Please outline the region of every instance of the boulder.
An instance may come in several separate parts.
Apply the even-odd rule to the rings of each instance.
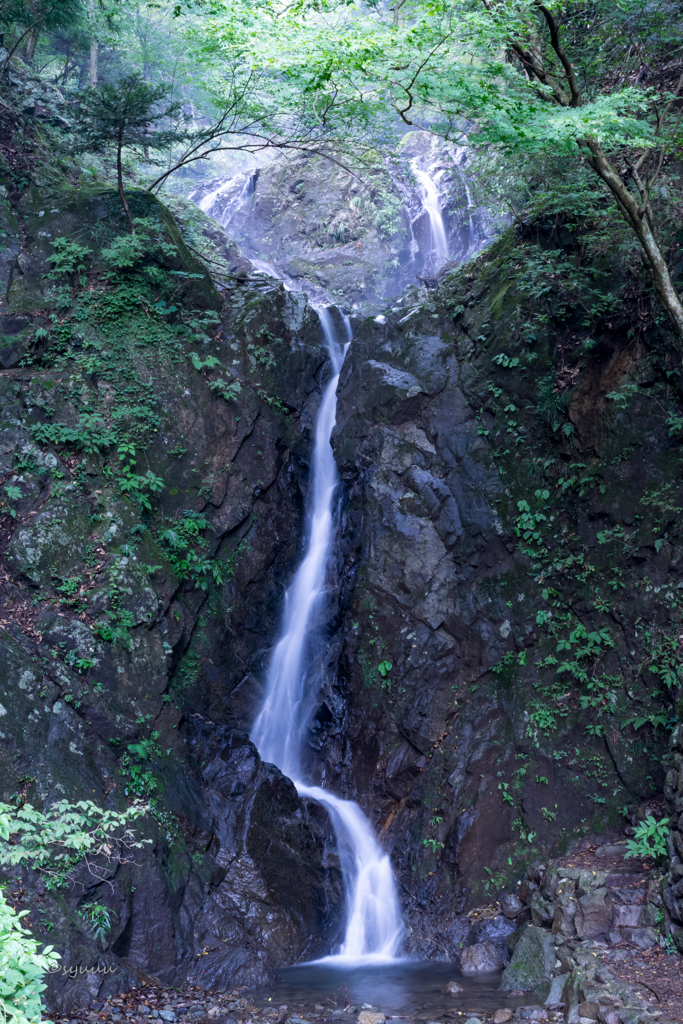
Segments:
[[[548,1008],[553,1007],[563,1002],[563,992],[566,981],[566,975],[559,975],[546,981],[534,991],[534,995],[544,1007]]]
[[[497,1010],[496,1010],[493,1016],[493,1024],[505,1024],[513,1018],[513,1011],[508,1008],[502,1008]]]
[[[448,995],[453,996],[464,992],[464,988],[455,981],[449,981],[445,988],[445,993]]]
[[[482,943],[478,943],[466,948],[461,955],[460,967],[463,974],[471,974],[496,971],[503,967],[505,961],[502,954],[493,942],[487,941]]]
[[[552,925],[552,934],[558,936],[562,939],[567,939],[575,934],[575,920],[577,908],[577,902],[569,895],[561,895],[557,897]]]
[[[514,894],[509,893],[502,896],[500,902],[504,916],[509,919],[515,919],[524,909],[524,905],[518,897]]]
[[[613,919],[613,900],[605,887],[591,890],[579,899],[575,919],[576,930],[579,937],[585,939],[608,941]]]
[[[367,1010],[363,1010],[359,1015],[358,1020],[358,1024],[384,1024],[385,1020],[384,1014]]]
[[[542,929],[532,926],[524,929],[514,949],[511,962],[503,973],[501,987],[508,991],[516,989],[523,991],[532,991],[550,976],[555,964],[555,948],[552,936]]]
[[[533,924],[537,927],[550,926],[553,921],[555,910],[554,904],[551,900],[542,898],[541,896],[536,896],[532,901],[530,905],[531,913]]]

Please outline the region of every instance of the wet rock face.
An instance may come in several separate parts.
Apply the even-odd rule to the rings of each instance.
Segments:
[[[309,288],[322,290],[334,301],[350,303],[368,300],[379,301],[385,295],[398,290],[395,282],[396,266],[409,260],[409,225],[401,200],[386,168],[379,166],[372,169],[370,189],[341,167],[332,165],[321,157],[302,155],[291,159],[275,161],[253,177],[254,195],[230,218],[229,231],[250,255],[273,262],[281,273]]]

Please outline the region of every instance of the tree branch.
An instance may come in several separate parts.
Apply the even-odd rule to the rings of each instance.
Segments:
[[[543,15],[548,26],[550,34],[552,47],[563,66],[571,94],[570,106],[577,107],[581,105],[581,96],[576,79],[573,67],[570,62],[560,42],[557,25],[551,13],[539,0],[535,0],[536,5]]]

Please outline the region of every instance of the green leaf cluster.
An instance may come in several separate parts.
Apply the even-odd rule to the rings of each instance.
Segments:
[[[646,818],[635,827],[634,838],[627,840],[627,851],[624,858],[640,858],[651,857],[658,861],[662,861],[668,856],[667,843],[667,838],[670,832],[669,819],[665,818],[658,820],[650,813]]]

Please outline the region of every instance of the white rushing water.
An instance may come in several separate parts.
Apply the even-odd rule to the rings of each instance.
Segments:
[[[464,254],[464,259],[476,249],[479,240],[474,215],[476,208],[473,201],[466,172],[463,169],[463,165],[468,153],[467,147],[463,146],[454,146],[449,149],[453,163],[455,167],[464,189],[467,203],[467,209],[469,233],[469,238],[467,248]]]
[[[331,315],[325,307],[316,308],[334,373],[326,386],[316,421],[311,494],[304,556],[285,597],[280,636],[271,656],[263,705],[250,734],[263,760],[276,765],[292,780],[301,796],[315,800],[328,810],[337,838],[346,894],[346,934],[339,953],[325,958],[325,962],[356,963],[387,961],[394,959],[402,933],[401,915],[389,857],[378,845],[370,824],[358,806],[304,781],[303,750],[321,686],[317,657],[323,646],[321,631],[327,598],[328,569],[336,531],[335,496],[339,478],[330,439],[335,424],[339,375],[351,338],[350,324],[345,317],[346,338],[339,342]]]
[[[211,216],[225,228],[237,212],[249,199],[254,191],[254,173],[239,175],[222,180],[215,189],[196,201],[196,205],[205,213]],[[194,202],[196,193],[190,193],[189,198]]]
[[[420,188],[422,206],[429,218],[431,234],[431,251],[429,255],[433,270],[438,270],[449,258],[449,248],[443,219],[440,206],[440,193],[436,182],[429,173],[420,169],[416,158],[411,161],[412,169]]]

